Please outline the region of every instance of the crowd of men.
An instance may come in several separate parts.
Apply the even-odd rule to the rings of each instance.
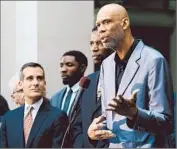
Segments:
[[[166,60],[161,53],[145,44],[141,39],[137,39],[132,35],[129,16],[125,8],[118,4],[107,4],[100,9],[97,15],[96,24],[91,33],[90,43],[90,47],[94,63],[96,67],[96,72],[90,74],[84,79],[84,75],[88,65],[87,57],[80,51],[74,50],[65,52],[61,57],[60,62],[60,71],[62,80],[65,87],[57,92],[49,100],[46,96],[46,85],[44,68],[38,63],[30,62],[23,65],[18,73],[14,76],[10,82],[11,94],[12,99],[18,107],[10,112],[6,100],[0,95],[0,119],[1,123],[0,128],[0,147],[7,148],[11,147],[14,148],[52,148],[67,148],[134,148],[175,147],[175,142],[174,133],[174,106],[173,87],[169,67]]]

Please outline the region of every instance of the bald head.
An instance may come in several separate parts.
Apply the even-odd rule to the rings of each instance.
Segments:
[[[97,15],[97,17],[101,17],[105,14],[116,17],[116,18],[120,20],[121,19],[125,17],[128,17],[128,14],[125,8],[122,6],[121,5],[112,3],[113,4],[108,4],[102,7],[99,11]]]
[[[129,18],[126,9],[122,6],[118,4],[109,4],[104,6],[99,10],[99,11],[97,15],[96,24],[98,31],[100,37],[104,47],[112,49],[116,51],[119,51],[128,43],[129,46],[129,40],[130,42],[133,38],[131,33],[130,24]]]

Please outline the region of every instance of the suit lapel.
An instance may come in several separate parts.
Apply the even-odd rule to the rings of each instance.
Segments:
[[[94,81],[93,88],[92,93],[93,91],[93,100],[92,98],[93,104],[91,105],[94,105],[93,109],[93,113],[92,111],[93,114],[92,117],[93,119],[94,115],[98,109],[99,109],[101,105],[101,100],[100,102],[101,98],[98,102],[97,99],[97,91],[98,87],[99,77],[100,71],[96,72],[95,73],[95,78],[92,80]]]
[[[133,79],[135,75],[139,68],[139,64],[136,62],[140,59],[141,53],[141,51],[144,45],[143,45],[142,41],[140,41],[134,50],[128,62],[124,73],[121,81],[120,84],[118,92],[117,96],[118,95],[123,95],[131,82]]]
[[[65,94],[67,88],[64,88],[60,93],[58,96],[57,104],[59,107],[59,109],[61,109],[63,98]]]
[[[33,140],[37,135],[37,134],[39,131],[44,121],[47,117],[48,116],[48,112],[46,111],[50,110],[49,108],[49,104],[47,102],[49,101],[45,101],[48,99],[44,99],[42,104],[36,116],[35,120],[31,129],[31,130],[27,143],[26,147],[30,147],[32,142],[33,142]]]
[[[19,136],[20,144],[21,148],[24,148],[25,147],[24,138],[23,121],[24,123],[24,104],[23,106],[19,108],[18,114],[17,118],[20,118],[14,122],[16,122],[16,126],[17,126],[19,131],[18,136]]]

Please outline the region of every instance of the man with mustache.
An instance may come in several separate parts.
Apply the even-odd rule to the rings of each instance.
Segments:
[[[97,71],[93,73],[88,76],[90,83],[89,87],[84,91],[80,104],[80,108],[81,110],[79,114],[78,114],[74,124],[74,135],[73,140],[75,149],[76,148],[101,148],[109,146],[107,140],[101,141],[93,141],[88,138],[87,131],[89,126],[95,117],[98,117],[101,113],[101,102],[100,97],[101,99],[101,94],[98,81],[100,71],[99,71],[102,61],[112,53],[114,51],[104,47],[103,46],[100,36],[99,36],[96,25],[92,30],[90,41],[90,47],[92,54],[94,64]]]
[[[51,103],[54,106],[64,111],[70,117],[71,113],[71,110],[78,92],[79,90],[79,82],[82,77],[83,77],[87,67],[88,63],[86,56],[81,52],[80,51],[72,50],[73,51],[69,51],[65,52],[61,58],[60,63],[60,71],[62,80],[64,85],[66,85],[66,86],[54,95],[52,96]],[[70,148],[73,147],[73,141],[72,143],[73,135],[73,131],[75,131],[73,128],[73,122],[71,122],[71,119],[69,119],[69,121],[71,125],[72,126],[68,127],[68,132],[66,132],[66,139],[64,136],[63,140],[64,144],[66,142],[71,142],[66,144],[68,144]]]
[[[103,115],[95,119],[90,126],[88,130],[88,136],[93,140],[100,140],[109,139],[110,144],[109,148],[142,148],[165,147],[165,140],[167,135],[170,134],[173,129],[173,89],[171,77],[167,62],[163,56],[156,50],[144,44],[142,40],[135,39],[131,33],[130,22],[128,14],[124,7],[118,4],[109,4],[102,7],[99,11],[97,15],[96,25],[104,47],[113,49],[115,52],[112,54],[102,63],[99,82],[102,90],[102,103]],[[106,126],[102,122],[106,119],[106,124],[107,130],[102,128]]]
[[[79,82],[82,77],[83,77],[87,67],[88,63],[86,56],[81,52],[79,51],[73,50],[64,53],[60,61],[60,71],[62,80],[64,85],[66,85],[67,86],[56,93],[56,94],[52,96],[51,103],[53,106],[57,107],[62,110],[69,115],[71,110],[71,108],[76,96],[79,89]]]
[[[93,60],[95,67],[95,71],[99,71],[100,69],[100,67],[102,63],[102,61],[112,53],[113,53],[113,50],[109,49],[104,47],[101,41],[101,37],[100,39],[98,32],[97,31],[97,27],[95,26],[92,30],[90,41],[90,47],[92,55]]]
[[[68,123],[68,119],[66,114],[60,110],[50,105],[50,102],[45,98],[43,96],[45,92],[46,88],[45,73],[43,67],[37,63],[31,62],[23,65],[20,71],[21,75],[20,78],[22,87],[24,93],[25,105],[22,106],[16,109],[6,113],[2,120],[1,139],[1,147],[4,148],[50,148],[54,147],[56,148],[60,148],[62,143],[62,139],[67,127]]]

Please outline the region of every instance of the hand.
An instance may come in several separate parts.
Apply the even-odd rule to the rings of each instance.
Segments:
[[[97,118],[95,118],[91,124],[88,129],[88,135],[90,139],[95,140],[99,140],[108,139],[114,137],[115,137],[115,133],[114,135],[110,130],[101,130],[101,128],[102,128],[106,125],[102,123],[105,119],[106,118],[102,115]]]
[[[137,114],[136,99],[137,94],[139,90],[135,90],[132,94],[131,98],[129,99],[125,99],[122,95],[118,95],[118,97],[112,99],[110,103],[109,103],[107,108],[105,109],[108,111],[113,111],[121,115],[127,116],[128,118],[132,119],[132,117],[133,117]]]

